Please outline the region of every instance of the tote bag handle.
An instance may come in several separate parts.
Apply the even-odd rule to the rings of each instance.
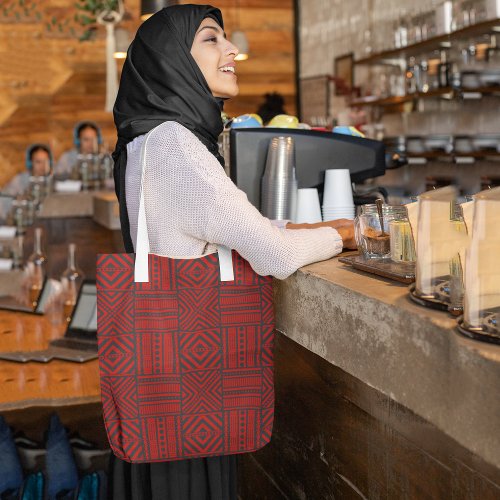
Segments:
[[[145,157],[146,145],[153,130],[147,133],[141,148],[141,153],[140,157],[141,169],[140,198],[138,220],[136,250],[136,257],[134,271],[134,282],[149,282],[149,263],[148,256],[150,252],[150,247],[145,210],[144,195],[143,184],[144,186],[145,164]],[[234,281],[234,274],[231,249],[223,246],[218,246],[218,253],[221,281]]]

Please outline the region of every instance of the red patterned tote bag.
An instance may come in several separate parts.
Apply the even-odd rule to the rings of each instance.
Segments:
[[[273,360],[274,315],[271,278],[257,275],[246,261],[234,251],[219,247],[218,252],[192,259],[175,259],[149,253],[142,180],[136,254],[104,254],[98,256],[97,265],[98,336],[101,391],[105,424],[110,445],[115,455],[128,462],[152,462],[241,453],[257,450],[269,442],[272,432],[274,409]],[[144,154],[149,133],[142,146],[142,179],[144,179]]]

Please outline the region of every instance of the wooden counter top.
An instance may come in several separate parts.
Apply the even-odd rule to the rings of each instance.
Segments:
[[[418,306],[409,299],[407,286],[355,270],[341,263],[336,258],[304,267],[285,281],[275,281],[275,296],[277,329],[302,346],[425,419],[466,448],[496,467],[500,468],[500,346],[473,341],[456,333],[456,320],[448,314]]]

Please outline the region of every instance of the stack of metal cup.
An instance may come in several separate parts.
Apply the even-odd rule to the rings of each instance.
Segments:
[[[268,150],[265,172],[261,180],[261,213],[269,219],[284,220],[295,220],[295,216],[297,195],[297,186],[294,143],[292,137],[276,137],[271,140]]]

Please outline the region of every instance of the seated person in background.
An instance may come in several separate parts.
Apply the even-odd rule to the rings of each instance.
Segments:
[[[13,196],[21,195],[28,189],[30,176],[40,177],[50,175],[52,172],[52,156],[50,148],[46,145],[42,144],[31,144],[26,151],[26,160],[25,158],[26,171],[19,173],[6,185],[2,191],[3,194],[7,194]]]
[[[98,146],[101,144],[102,140],[100,129],[96,123],[89,121],[84,121],[76,124],[74,128],[73,138],[75,147],[71,150],[64,152],[59,159],[55,168],[54,174],[59,177],[66,177],[70,175],[73,167],[77,161],[78,154],[94,154],[98,153]]]
[[[287,114],[284,108],[284,99],[282,95],[276,92],[271,93],[266,93],[264,97],[265,101],[260,105],[256,112],[262,118],[264,125],[265,125],[273,118],[277,115],[283,114]]]

